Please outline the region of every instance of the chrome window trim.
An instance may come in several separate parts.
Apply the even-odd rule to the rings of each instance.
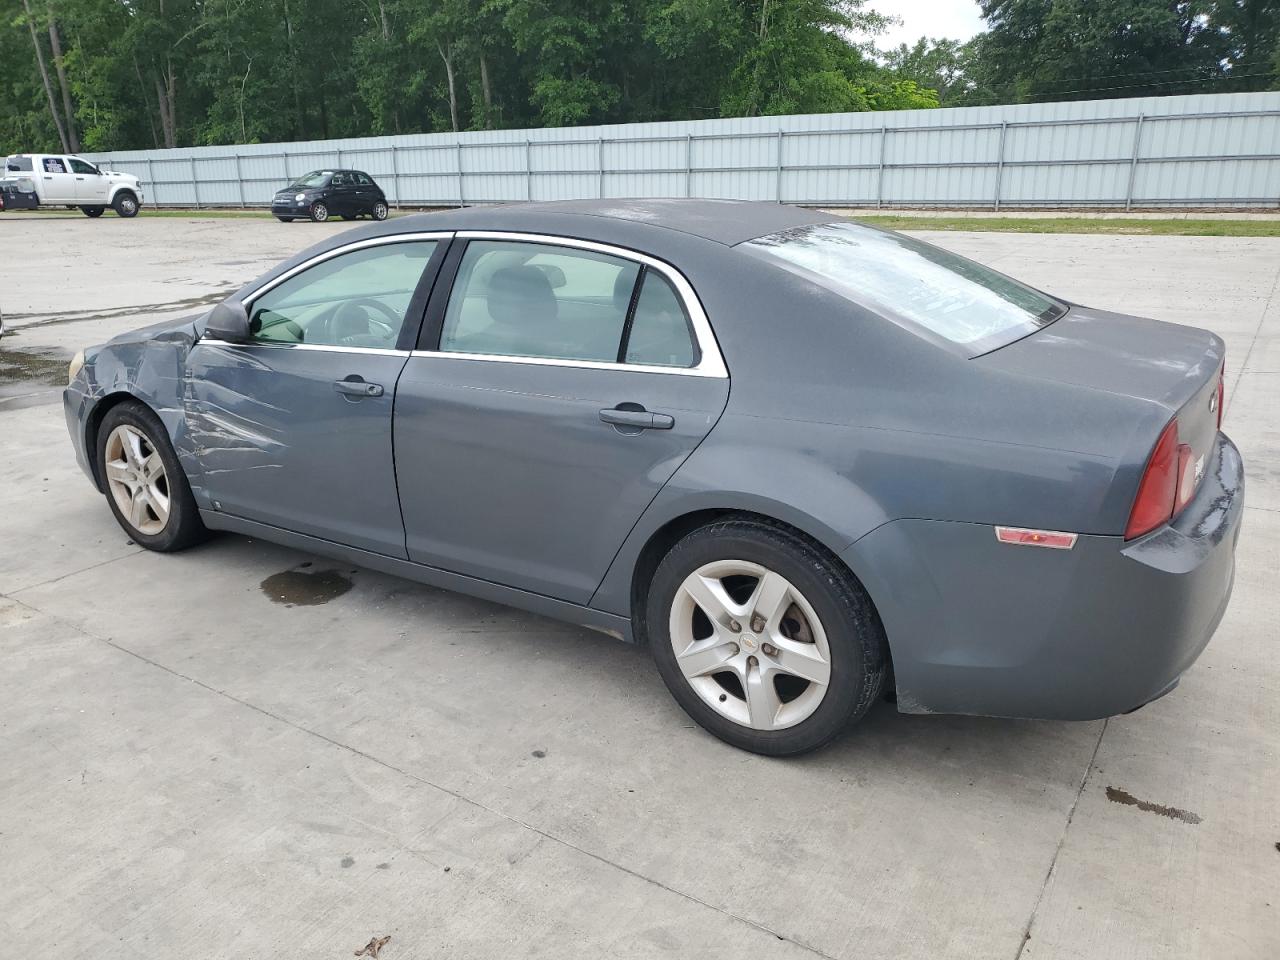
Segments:
[[[408,357],[411,351],[386,348],[378,348],[336,345],[259,341],[236,343],[213,338],[200,338],[195,345],[205,345],[241,348],[259,348],[363,354]]]
[[[642,264],[662,274],[675,288],[689,316],[700,352],[700,361],[693,367],[683,367],[619,363],[615,361],[599,361],[470,353],[435,350],[413,350],[413,356],[594,369],[654,373],[727,379],[728,372],[709,320],[695,291],[682,273],[668,263],[630,249],[592,241],[544,234],[481,230],[459,230],[455,235],[458,240],[492,240],[533,243],[586,250]]]

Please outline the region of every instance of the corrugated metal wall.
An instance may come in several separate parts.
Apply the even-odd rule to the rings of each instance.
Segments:
[[[717,197],[847,206],[1049,207],[1280,206],[1280,91],[847,114],[806,115],[548,129],[510,130],[111,153],[93,159],[143,179],[149,204],[183,206],[258,206],[297,175],[322,167],[358,168],[374,175],[395,205],[428,206],[593,197]]]

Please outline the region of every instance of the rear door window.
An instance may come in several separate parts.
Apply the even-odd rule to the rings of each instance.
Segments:
[[[473,240],[468,243],[447,306],[439,349],[448,352],[616,363],[639,268],[635,262],[593,251],[531,242]]]
[[[655,270],[646,268],[629,330],[625,358],[626,363],[658,366],[689,367],[696,365],[698,358],[691,323],[682,301],[670,281]]]

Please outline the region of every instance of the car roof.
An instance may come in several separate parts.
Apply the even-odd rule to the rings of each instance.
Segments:
[[[770,202],[673,198],[669,199],[604,199],[548,201],[478,207],[400,218],[395,221],[400,230],[425,229],[514,229],[560,233],[570,220],[581,220],[580,233],[595,234],[611,220],[615,226],[629,225],[673,231],[728,245],[734,245],[758,237],[803,225],[830,222],[838,217],[817,211]]]

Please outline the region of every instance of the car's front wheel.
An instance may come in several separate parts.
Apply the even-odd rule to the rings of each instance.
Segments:
[[[137,198],[131,191],[120,191],[114,200],[112,206],[118,216],[125,218],[131,218],[136,216],[139,211],[139,203]]]
[[[377,221],[383,221],[387,219],[389,212],[387,204],[382,201],[376,201],[372,208],[372,217]]]
[[[198,542],[207,535],[186,479],[160,420],[152,411],[141,403],[126,401],[110,409],[103,418],[97,437],[98,468],[111,509],[117,520],[134,541],[149,549],[164,552],[179,550]]]
[[[646,602],[645,623],[654,660],[672,695],[696,722],[728,743],[763,755],[784,756],[810,751],[828,742],[850,723],[862,717],[879,695],[889,666],[883,628],[867,594],[840,562],[817,544],[789,528],[756,519],[730,519],[697,529],[674,546],[658,566]]]
[[[324,222],[329,219],[330,213],[327,205],[322,202],[314,202],[310,209],[310,215],[312,220],[316,222]]]

